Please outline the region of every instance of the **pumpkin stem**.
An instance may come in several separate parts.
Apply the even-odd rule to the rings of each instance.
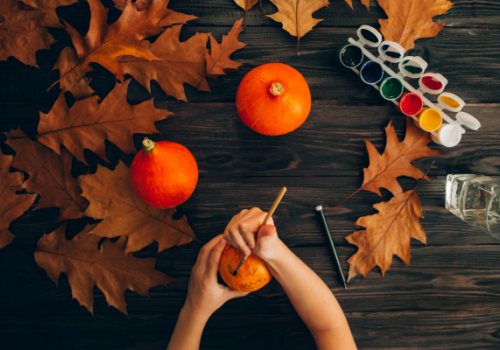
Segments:
[[[279,82],[273,82],[269,90],[272,95],[275,96],[280,96],[284,91],[284,86]]]
[[[153,141],[146,137],[143,140],[143,150],[146,151],[150,151],[154,148],[155,144]]]

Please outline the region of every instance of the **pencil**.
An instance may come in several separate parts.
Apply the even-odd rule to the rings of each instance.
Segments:
[[[320,221],[322,225],[329,244],[331,254],[340,276],[346,290],[347,290],[347,285],[342,269],[331,235],[328,227],[326,219],[323,212],[323,207],[320,205],[316,207],[316,211],[319,213]]]

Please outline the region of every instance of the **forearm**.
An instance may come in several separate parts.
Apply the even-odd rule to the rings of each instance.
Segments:
[[[317,344],[320,349],[356,349],[345,316],[335,297],[326,284],[305,264],[280,241],[281,246],[280,253],[276,258],[266,262],[272,274],[282,286],[299,315],[308,327],[315,338]],[[325,339],[335,339],[335,344],[323,344]]]
[[[196,314],[194,311],[185,306],[181,311],[175,328],[169,343],[167,350],[195,350],[199,349],[202,333],[206,323],[208,321],[208,317]]]

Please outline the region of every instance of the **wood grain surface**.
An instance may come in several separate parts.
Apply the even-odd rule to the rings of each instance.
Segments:
[[[374,0],[368,10],[355,0],[353,11],[344,0],[331,0],[329,5],[313,15],[324,20],[301,40],[301,56],[296,55],[296,38],[283,31],[280,24],[264,16],[258,4],[249,12],[246,27],[239,39],[249,45],[231,56],[244,64],[239,71],[209,82],[211,92],[197,92],[192,86],[184,85],[189,103],[179,102],[165,95],[156,82],[152,82],[152,94],[133,80],[126,98],[134,105],[154,96],[156,106],[176,114],[155,124],[161,133],[151,137],[180,143],[189,148],[198,162],[201,177],[194,195],[177,210],[186,215],[198,237],[205,242],[222,232],[230,218],[243,209],[253,207],[268,208],[283,185],[289,189],[274,216],[281,239],[323,279],[337,297],[347,317],[359,349],[500,349],[500,242],[467,225],[444,208],[445,178],[450,173],[481,173],[500,179],[500,0],[457,0],[448,13],[433,20],[447,25],[437,37],[418,40],[412,53],[429,61],[429,71],[442,73],[449,81],[446,91],[458,94],[467,104],[464,110],[478,118],[483,126],[478,132],[467,131],[458,147],[450,148],[429,144],[442,152],[430,172],[431,183],[423,182],[418,190],[425,216],[421,221],[429,242],[426,246],[413,239],[410,267],[396,257],[383,279],[377,267],[365,278],[358,276],[351,281],[346,292],[338,281],[314,207],[322,203],[344,271],[348,270],[347,259],[357,250],[344,239],[357,228],[353,224],[361,216],[376,213],[372,206],[391,197],[384,189],[382,198],[370,192],[360,192],[336,210],[331,207],[359,188],[368,159],[363,140],[370,140],[381,153],[385,144],[384,128],[392,119],[400,140],[404,135],[405,119],[373,89],[337,62],[338,51],[363,23],[378,27],[378,20],[386,15]],[[178,279],[167,287],[152,287],[149,299],[127,290],[128,317],[107,306],[103,293],[94,287],[94,317],[76,302],[64,273],[57,287],[35,263],[33,253],[40,235],[57,229],[58,208],[30,210],[9,226],[16,239],[0,252],[0,349],[100,350],[125,349],[156,350],[165,349],[186,296],[189,276],[201,245],[195,242],[158,253],[155,243],[134,254],[139,257],[157,257],[156,269]],[[240,299],[231,300],[212,316],[203,335],[201,349],[316,349],[311,335],[294,310],[280,285],[274,279],[266,288]],[[258,65],[272,62],[287,63],[302,72],[311,89],[313,103],[309,119],[296,131],[276,138],[256,134],[240,122],[233,101],[242,76]],[[58,71],[51,71],[61,49],[72,42],[63,29],[49,29],[57,41],[50,50],[37,51],[39,69],[25,66],[13,58],[0,62],[0,133],[19,127],[29,135],[36,135],[40,111],[48,113],[60,92],[57,87],[47,93],[46,88],[58,78]],[[230,0],[170,0],[170,9],[200,17],[184,26],[181,32],[182,42],[197,32],[210,32],[219,40],[245,12]],[[134,156],[123,153],[106,141],[108,164],[87,150],[85,155],[91,167],[74,160],[72,172],[75,177],[88,170],[95,172],[97,164],[114,169],[119,158],[129,165]],[[57,9],[58,14],[85,35],[91,14],[85,0]],[[103,99],[116,84],[112,75],[97,64],[89,75],[92,87]],[[71,239],[91,219],[70,220],[66,236]],[[411,190],[417,181],[401,177],[402,188]],[[269,1],[263,2],[266,15],[277,11]],[[424,170],[431,160],[423,159],[413,163]],[[117,19],[121,11],[110,9],[109,22]],[[12,155],[13,151],[2,142],[1,151]],[[138,149],[144,135],[133,136]],[[108,8],[112,1],[102,0]]]

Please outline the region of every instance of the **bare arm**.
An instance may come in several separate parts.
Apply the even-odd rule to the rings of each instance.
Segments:
[[[181,311],[175,328],[169,343],[167,350],[195,350],[199,349],[202,333],[205,326],[210,316],[228,300],[246,295],[249,293],[232,290],[217,283],[217,275],[219,263],[223,250],[226,245],[226,241],[219,235],[206,244],[200,251],[197,261],[194,266],[191,273],[186,301]]]
[[[265,261],[272,274],[282,286],[297,312],[311,332],[319,350],[355,350],[356,346],[344,314],[335,297],[326,284],[283,243],[278,237],[276,229],[273,225],[267,225],[259,229],[260,225],[266,214],[256,207],[248,211],[244,211],[233,218],[224,233],[224,238],[231,244],[244,252],[251,250]],[[258,229],[257,239],[255,234]]]

